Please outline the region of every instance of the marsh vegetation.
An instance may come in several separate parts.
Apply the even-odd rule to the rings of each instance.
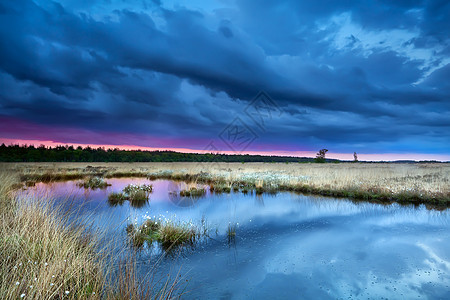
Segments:
[[[206,190],[202,188],[192,187],[191,188],[183,190],[180,191],[180,196],[185,197],[200,197],[205,195],[206,194]]]
[[[150,194],[153,189],[152,185],[144,184],[140,185],[128,184],[120,193],[114,192],[108,195],[108,201],[112,206],[121,205],[126,201],[130,202],[132,206],[139,207],[143,206],[149,199]]]
[[[228,243],[231,244],[235,242],[236,236],[236,232],[237,226],[236,224],[232,224],[230,223],[227,228],[227,233],[226,231],[227,239]]]
[[[160,220],[148,219],[139,226],[137,226],[131,223],[127,225],[126,230],[132,246],[139,248],[143,247],[145,242],[149,248],[156,242],[163,250],[168,252],[187,245],[192,246],[203,237],[205,237],[207,230],[202,229],[191,222],[179,222],[172,220]]]
[[[92,177],[89,177],[78,183],[78,186],[82,187],[86,189],[103,189],[109,186],[111,186],[101,177],[96,176]],[[27,186],[29,182],[30,181],[27,181]]]
[[[133,177],[143,177],[151,180],[160,179],[166,179],[210,185],[210,189],[217,193],[228,192],[228,188],[245,193],[274,193],[278,191],[288,191],[379,202],[393,202],[419,204],[423,203],[447,208],[450,202],[450,164],[441,163],[405,164],[371,163],[322,164],[306,163],[277,164],[269,163],[217,163],[213,164],[205,163],[133,163],[126,164],[114,163],[91,163],[87,168],[85,163],[59,163],[55,164],[41,163],[34,163],[12,164],[2,163],[3,168],[19,175],[22,182],[46,182],[64,180],[76,180],[91,176],[102,176],[106,178]]]
[[[38,241],[28,236],[26,241],[34,249],[42,246],[31,244],[49,238],[43,245],[47,249],[52,245],[64,253],[70,249],[78,260],[70,274],[59,273],[64,282],[54,281],[57,274],[38,274],[49,279],[38,287],[43,290],[30,295],[43,298],[55,290],[45,291],[46,283],[60,284],[55,294],[74,299],[86,298],[85,290],[94,298],[134,299],[153,298],[161,293],[169,298],[179,296],[177,285],[181,283],[172,276],[161,291],[161,284],[152,285],[143,270],[153,270],[152,262],[142,266],[142,262],[162,253],[162,270],[170,269],[175,257],[181,257],[181,265],[187,264],[188,269],[196,270],[192,278],[200,292],[194,292],[193,298],[208,297],[208,286],[226,292],[221,282],[213,279],[217,272],[226,274],[223,285],[232,286],[236,292],[243,288],[229,280],[237,275],[236,283],[246,280],[240,269],[258,273],[258,266],[275,259],[282,260],[277,262],[290,272],[296,272],[290,264],[283,266],[283,261],[292,262],[297,266],[308,266],[304,258],[295,256],[322,253],[321,261],[332,261],[335,254],[340,256],[342,261],[354,261],[339,251],[348,248],[347,241],[358,242],[360,238],[349,233],[358,232],[365,237],[374,230],[371,222],[380,218],[377,231],[381,239],[391,235],[391,231],[382,229],[392,221],[431,220],[437,223],[423,227],[423,232],[415,228],[415,236],[432,236],[444,241],[446,237],[432,232],[443,232],[447,225],[444,211],[442,217],[435,212],[395,205],[355,204],[349,201],[307,196],[289,192],[295,184],[289,184],[295,174],[288,175],[278,170],[255,172],[255,167],[225,165],[223,169],[196,172],[178,168],[176,163],[166,170],[150,170],[138,164],[128,166],[84,166],[80,172],[62,167],[56,175],[61,176],[67,171],[72,176],[85,174],[86,180],[94,173],[101,172],[111,186],[106,189],[84,189],[79,180],[31,185],[23,191],[12,176],[9,189],[12,195],[40,195],[52,191],[78,192],[73,196],[79,199],[79,205],[90,205],[86,210],[87,215],[93,214],[99,228],[124,234],[120,239],[116,235],[106,238],[96,230],[92,231],[89,221],[79,212],[71,219],[58,212],[55,205],[44,205],[45,199],[25,202],[40,209],[45,209],[44,220],[59,220],[58,230],[68,242],[54,243],[51,238],[58,235],[48,232],[43,236],[33,232],[28,234],[39,236]],[[12,292],[7,298],[16,298],[26,292],[27,280],[22,286],[22,278],[13,279],[9,273],[6,278],[18,282],[21,289],[13,291],[15,286],[4,286]],[[59,266],[58,261],[66,259],[58,255],[51,259],[56,250],[52,250],[41,260],[34,258],[38,263]],[[20,175],[33,176],[50,172],[49,168],[31,169],[26,173],[17,173],[17,179]],[[23,243],[22,238],[15,239],[17,232],[5,230],[7,243]],[[121,257],[125,252],[139,261],[111,262],[110,257]],[[118,244],[114,253],[104,251],[104,241],[109,239]],[[326,270],[352,277],[347,271],[330,263]],[[27,256],[9,263],[4,269],[24,266]],[[331,258],[326,251],[329,247],[319,244],[323,240],[336,245]],[[202,190],[199,196],[180,196],[181,191]],[[27,230],[48,230],[49,226],[26,226]],[[395,253],[405,250],[395,244],[389,244],[389,249]],[[54,199],[60,204],[68,200],[64,193]],[[128,199],[143,192],[147,197],[136,196],[138,205]],[[140,173],[140,177],[124,178],[126,173]],[[172,189],[178,190],[177,197],[171,198],[169,194]],[[22,248],[6,244],[13,253]],[[242,267],[234,268],[228,261],[236,261]],[[268,285],[279,286],[276,280],[272,282],[267,276]],[[411,260],[417,263],[425,259],[419,256]],[[20,225],[27,224],[23,218],[16,218]],[[401,226],[393,231],[406,234]],[[311,268],[321,270],[320,263],[305,269]],[[229,251],[239,253],[231,259]],[[433,279],[441,291],[440,280]],[[439,181],[438,172],[432,180]],[[72,243],[71,236],[78,236]],[[318,243],[318,249],[310,248]],[[87,272],[88,263],[92,271]],[[288,169],[292,164],[282,166]],[[152,192],[152,202],[148,199]],[[26,217],[34,215],[27,212]]]
[[[112,262],[108,246],[100,242],[103,237],[101,230],[93,230],[90,218],[71,218],[69,213],[52,199],[38,194],[34,200],[29,193],[26,198],[18,192],[17,177],[0,171],[0,299],[142,299],[142,297],[164,299],[176,298],[180,296],[178,290],[179,278],[167,277],[153,284],[146,283],[145,287],[140,286],[140,280],[134,276],[133,262],[131,258]]]

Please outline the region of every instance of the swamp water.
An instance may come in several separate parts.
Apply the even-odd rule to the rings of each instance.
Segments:
[[[62,205],[69,204],[80,215],[89,215],[93,218],[95,225],[104,230],[106,239],[113,241],[120,251],[136,251],[126,245],[126,224],[137,222],[138,226],[147,218],[168,219],[178,222],[191,222],[196,225],[207,224],[210,237],[193,248],[186,248],[176,255],[168,255],[159,261],[158,268],[161,272],[181,273],[188,281],[184,287],[187,293],[184,298],[195,299],[379,299],[450,299],[450,210],[440,211],[428,210],[424,207],[354,203],[348,200],[284,193],[273,195],[261,195],[236,193],[222,194],[207,194],[200,198],[181,198],[169,193],[185,188],[187,184],[164,180],[152,181],[140,178],[107,179],[111,186],[102,190],[91,190],[78,187],[74,181],[45,184],[38,184],[24,192],[36,195],[49,195]],[[138,184],[153,184],[149,202],[141,207],[132,207],[128,201],[121,205],[111,206],[107,199],[110,192],[119,192],[129,183]],[[146,247],[137,254],[137,266],[139,274],[145,274],[152,269],[153,263],[164,252],[156,247]],[[232,241],[226,236],[230,223],[235,229],[236,235]]]

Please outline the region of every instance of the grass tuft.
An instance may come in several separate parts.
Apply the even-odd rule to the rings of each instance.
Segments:
[[[168,251],[187,245],[193,245],[201,237],[207,235],[207,230],[202,230],[190,223],[179,223],[168,221],[162,223],[148,218],[141,226],[137,227],[131,224],[128,225],[126,230],[132,246],[140,248],[147,242],[150,246],[153,242],[157,242],[163,250]]]
[[[127,199],[126,195],[123,193],[118,193],[114,192],[108,195],[108,203],[112,206],[122,205]]]
[[[185,197],[200,197],[205,195],[206,191],[205,189],[201,188],[192,187],[189,189],[180,191],[180,196]]]
[[[210,191],[216,193],[216,194],[225,193],[230,193],[231,191],[231,186],[223,183],[218,183],[220,184],[211,184],[210,187]]]
[[[103,178],[99,177],[90,177],[81,182],[80,181],[77,185],[86,189],[104,189],[111,185],[112,184],[108,184]]]
[[[226,231],[227,236],[227,240],[229,244],[233,243],[235,242],[236,234],[237,225],[236,224],[232,224],[230,223],[227,228],[227,233]]]
[[[143,207],[149,201],[149,196],[153,189],[151,185],[142,184],[144,185],[137,185],[131,184],[126,186],[121,193],[114,192],[108,195],[108,202],[111,206],[122,205],[127,199],[130,203],[132,207]]]

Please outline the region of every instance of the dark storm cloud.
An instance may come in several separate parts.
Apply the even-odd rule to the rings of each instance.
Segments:
[[[219,3],[210,11],[201,11],[166,1],[98,1],[14,1],[0,4],[0,28],[1,114],[20,118],[41,124],[66,125],[93,130],[142,133],[199,138],[214,138],[234,116],[240,114],[259,90],[266,90],[285,112],[283,118],[272,120],[267,134],[261,137],[264,142],[282,145],[305,145],[295,140],[302,137],[312,149],[319,143],[328,143],[338,151],[346,151],[360,145],[373,149],[377,143],[387,147],[386,152],[396,151],[396,142],[404,139],[414,141],[426,137],[435,138],[435,149],[444,149],[450,145],[439,137],[449,137],[448,115],[450,108],[448,79],[450,75],[448,16],[450,12],[449,4],[444,1],[267,1],[262,5],[259,1],[240,0],[225,8]],[[435,152],[428,145],[419,151]]]

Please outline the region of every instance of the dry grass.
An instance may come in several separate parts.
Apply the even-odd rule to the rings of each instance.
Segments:
[[[143,278],[137,274],[136,258],[132,255],[124,262],[119,264],[117,271],[118,275],[115,283],[106,294],[105,298],[112,300],[129,300],[156,299],[160,300],[165,299],[180,299],[183,293],[178,290],[184,278],[179,273],[172,279],[169,274],[166,278],[161,279],[157,279],[154,273],[150,272],[150,277],[146,276]],[[156,266],[159,262],[154,262]],[[158,289],[153,288],[158,285]]]
[[[149,176],[153,178],[184,179],[186,174],[191,175],[203,172],[209,173],[212,182],[220,178],[220,184],[227,183],[232,184],[242,182],[250,183],[259,188],[266,187],[272,188],[282,186],[289,187],[293,190],[339,196],[357,197],[363,198],[373,195],[381,195],[385,198],[407,202],[413,199],[418,202],[434,202],[439,201],[450,202],[450,164],[438,163],[407,164],[369,163],[347,163],[333,164],[295,163],[288,164],[274,163],[120,163],[1,163],[1,168],[20,174],[23,181],[44,179],[49,180],[52,176],[57,180],[67,176],[67,179],[76,178],[82,178],[87,175],[102,174],[106,177],[127,176]]]
[[[95,235],[89,229],[86,222],[72,221],[47,199],[26,199],[16,197],[17,179],[0,171],[0,299],[144,299],[168,299],[179,298],[178,287],[179,279],[167,277],[161,282],[149,283],[136,278],[134,262],[130,259],[118,265],[111,262],[110,255],[105,248],[100,248],[98,242],[100,237]]]
[[[58,217],[49,205],[42,205],[35,201],[24,201],[18,205],[10,187],[14,181],[11,177],[0,173],[0,193],[2,201],[0,236],[0,270],[1,274],[0,299],[19,299],[23,297],[30,299],[74,299],[87,298],[96,299],[100,297],[104,283],[103,267],[102,262],[95,253],[96,244],[94,239],[89,238],[83,226],[63,226],[68,221]]]

